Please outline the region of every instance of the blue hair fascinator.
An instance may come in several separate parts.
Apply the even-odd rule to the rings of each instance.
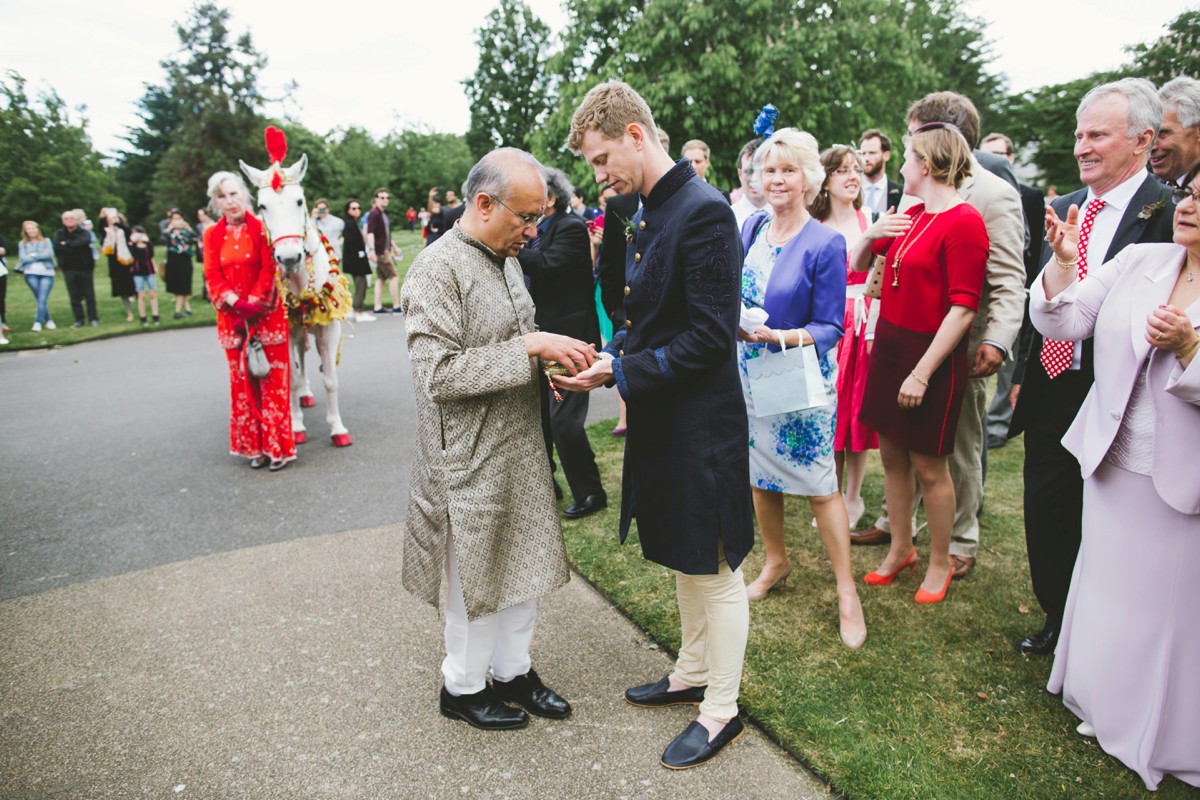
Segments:
[[[765,104],[756,119],[753,127],[755,135],[762,137],[770,137],[774,132],[774,125],[779,113],[778,109],[772,104]]]

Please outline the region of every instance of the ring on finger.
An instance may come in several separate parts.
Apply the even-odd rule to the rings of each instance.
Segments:
[[[1163,334],[1161,331],[1157,331],[1154,335],[1155,340],[1159,341],[1163,339]]]

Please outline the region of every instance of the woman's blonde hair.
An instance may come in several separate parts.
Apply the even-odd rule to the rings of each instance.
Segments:
[[[804,180],[804,203],[806,207],[812,204],[824,181],[825,171],[820,162],[818,141],[811,134],[789,127],[775,132],[756,150],[753,162],[756,171],[761,172],[768,158],[774,157],[781,163],[792,166],[800,170]]]
[[[45,238],[41,232],[40,226],[36,221],[30,220],[26,220],[22,222],[21,229],[21,234],[20,241],[24,242],[41,241]],[[36,232],[36,236],[31,238],[27,235],[26,226],[32,225]]]
[[[853,156],[854,162],[861,170],[863,166],[863,159],[856,149],[848,145],[835,144],[828,148],[820,154],[820,161],[825,173],[824,180],[816,197],[809,207],[810,214],[819,221],[827,218],[831,212],[831,201],[828,192],[828,183],[835,171],[841,168],[845,162],[847,155]],[[860,189],[852,204],[855,209],[861,209],[863,198],[860,179]]]
[[[930,177],[936,181],[958,189],[966,178],[972,174],[971,150],[964,135],[951,123],[933,122],[922,125],[905,139],[916,157],[928,166]]]

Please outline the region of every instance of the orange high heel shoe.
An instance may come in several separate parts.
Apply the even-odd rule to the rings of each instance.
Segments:
[[[953,569],[951,569],[943,586],[940,592],[935,594],[927,591],[922,587],[918,591],[915,596],[915,603],[924,604],[939,603],[943,601],[946,595],[953,576]]]
[[[893,582],[897,575],[906,568],[908,568],[911,576],[915,571],[915,567],[919,560],[919,556],[914,548],[904,562],[895,570],[888,574],[884,574],[874,571],[864,576],[864,582],[870,585],[879,586],[888,585]]]

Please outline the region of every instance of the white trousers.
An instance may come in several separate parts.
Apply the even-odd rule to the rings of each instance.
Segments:
[[[472,621],[468,619],[452,534],[447,541],[446,573],[448,593],[445,609],[445,638],[446,656],[441,666],[447,691],[454,696],[477,693],[485,688],[489,668],[495,680],[508,681],[525,674],[531,670],[530,648],[536,620],[537,600],[531,600]]]
[[[673,675],[680,681],[691,686],[707,686],[704,699],[699,708],[700,713],[720,722],[728,722],[738,715],[737,704],[749,626],[748,600],[741,568],[731,571],[722,551],[720,558],[720,569],[717,575],[690,575],[676,573],[677,595],[681,618],[682,640]]]

